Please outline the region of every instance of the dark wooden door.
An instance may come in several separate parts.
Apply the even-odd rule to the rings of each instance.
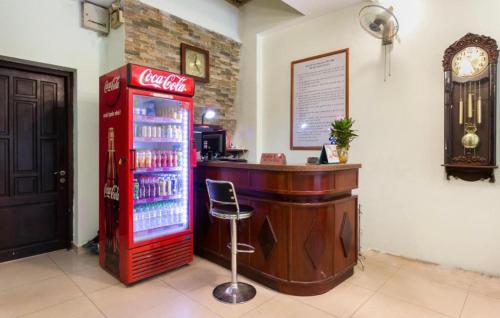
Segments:
[[[69,174],[68,127],[69,84],[68,77],[42,68],[22,66],[15,63],[0,62],[0,261],[13,259],[62,248],[67,247],[70,241],[70,212],[68,208],[71,178]]]

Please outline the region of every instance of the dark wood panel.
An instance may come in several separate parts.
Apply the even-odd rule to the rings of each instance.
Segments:
[[[17,221],[12,228],[4,228],[0,227],[1,232],[0,236],[6,240],[0,240],[0,250],[8,249],[41,242],[55,240],[57,233],[56,228],[57,220],[56,207],[52,201],[47,203],[43,203],[30,205],[26,205],[14,208],[0,208],[0,224],[9,224],[11,219],[15,218]]]
[[[346,171],[341,171],[335,174],[335,184],[334,186],[336,190],[347,190],[355,188],[359,187],[358,186],[358,171],[356,170],[350,170]]]
[[[9,133],[9,78],[6,76],[0,76],[0,135],[8,135]]]
[[[9,139],[0,139],[0,196],[9,196],[9,186],[10,185],[9,178]]]
[[[248,172],[242,170],[220,169],[212,169],[205,171],[203,178],[224,180],[232,182],[237,187],[248,187]]]
[[[32,79],[26,78],[13,77],[14,83],[14,93],[15,97],[37,98],[37,81]]]
[[[263,191],[269,191],[273,192],[288,191],[288,174],[284,172],[266,171],[250,171],[250,180],[249,184],[252,189]]]
[[[57,106],[57,83],[41,82],[41,116],[40,120],[41,126],[41,136],[53,136],[56,134]]]
[[[286,260],[288,259],[288,245],[289,239],[287,230],[289,219],[289,207],[270,202],[254,199],[251,204],[257,212],[250,218],[250,244],[256,248],[255,253],[250,255],[250,265],[257,270],[285,280],[288,280],[288,268]]]
[[[291,190],[299,192],[307,192],[313,189],[334,189],[334,175],[330,173],[312,173],[299,173],[291,175]]]
[[[219,227],[220,221],[209,215],[209,204],[207,192],[200,187],[199,186],[195,192],[197,198],[194,203],[194,209],[197,214],[194,223],[194,230],[196,234],[194,236],[195,244],[197,248],[210,250],[216,253],[221,253],[220,248],[221,244],[220,243]]]
[[[332,242],[334,226],[333,225],[333,209],[331,205],[327,205],[319,207],[293,207],[291,213],[291,233],[293,233],[290,238],[290,259],[294,260],[290,265],[290,281],[308,282],[323,280],[333,275],[333,242]]]
[[[15,151],[14,156],[15,172],[35,172],[36,170],[36,102],[18,101],[14,103],[14,125],[16,130],[14,147]]]
[[[335,232],[334,236],[335,240],[333,248],[334,252],[334,261],[335,275],[340,274],[357,262],[357,201],[356,196],[348,199],[335,203]]]
[[[40,190],[42,193],[49,192],[57,191],[57,176],[53,173],[58,170],[57,145],[57,140],[41,140],[40,143],[41,157],[40,164],[42,168],[40,182],[41,180],[41,186]]]
[[[16,177],[15,180],[15,195],[30,195],[38,193],[37,188],[37,177]]]

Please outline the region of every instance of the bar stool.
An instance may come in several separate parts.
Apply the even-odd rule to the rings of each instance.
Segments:
[[[251,206],[243,205],[239,204],[237,199],[235,190],[232,182],[206,179],[206,184],[210,202],[210,208],[209,213],[214,217],[230,221],[231,242],[227,246],[231,251],[231,282],[227,282],[219,285],[213,290],[213,296],[218,300],[225,303],[236,304],[243,303],[253,298],[256,294],[256,290],[252,285],[238,281],[237,274],[237,253],[252,253],[256,250],[251,245],[242,243],[237,243],[237,225],[236,221],[251,217],[254,211]]]

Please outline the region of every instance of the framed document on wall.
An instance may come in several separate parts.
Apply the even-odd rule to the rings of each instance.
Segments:
[[[290,150],[320,150],[324,144],[329,143],[329,136],[331,123],[338,118],[348,117],[349,103],[349,48],[332,52],[291,62],[291,116],[290,139]]]

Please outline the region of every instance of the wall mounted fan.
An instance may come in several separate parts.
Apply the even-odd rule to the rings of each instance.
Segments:
[[[368,4],[361,9],[359,13],[360,26],[371,35],[382,40],[382,44],[384,47],[384,57],[385,65],[384,82],[391,74],[390,51],[388,55],[388,47],[393,44],[393,41],[397,34],[399,29],[399,23],[393,12],[393,7],[385,8],[384,6],[377,4]]]

